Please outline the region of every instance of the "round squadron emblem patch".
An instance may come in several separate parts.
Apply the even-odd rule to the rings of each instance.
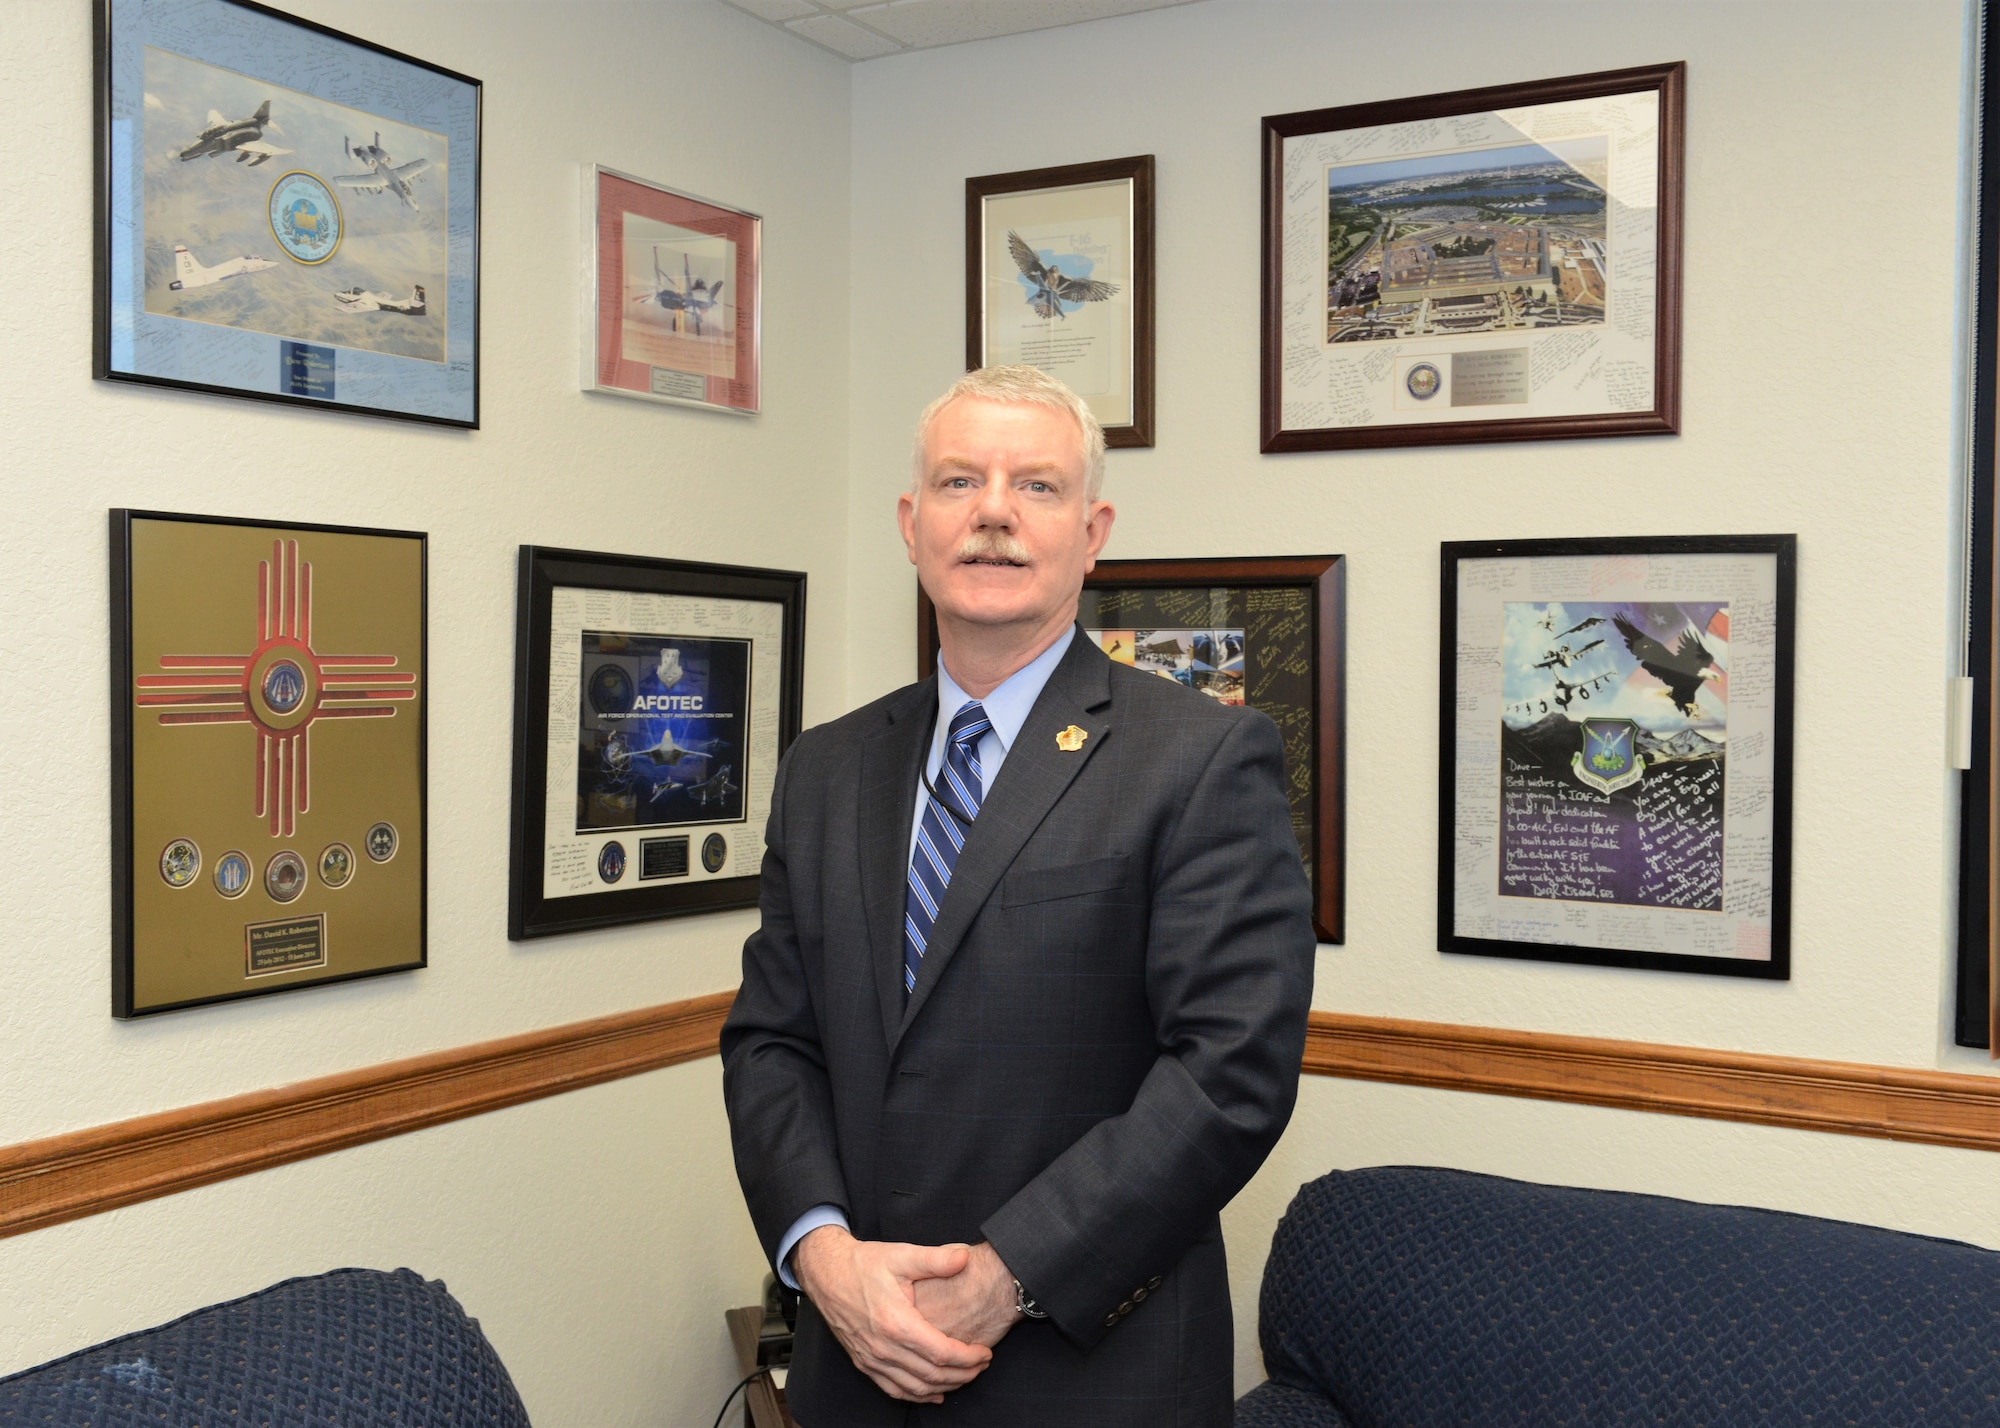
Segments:
[[[291,171],[277,178],[268,197],[268,219],[275,238],[287,255],[302,264],[317,265],[331,258],[339,246],[342,234],[342,216],[333,192],[319,176],[303,171]]]
[[[1413,398],[1425,402],[1437,395],[1442,385],[1442,377],[1439,368],[1431,362],[1423,361],[1415,364],[1406,372],[1405,381],[1406,389]]]

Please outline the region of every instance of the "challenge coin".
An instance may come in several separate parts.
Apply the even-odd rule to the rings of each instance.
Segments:
[[[352,878],[355,867],[352,850],[343,843],[335,842],[323,849],[318,860],[319,877],[322,884],[331,889],[342,888]]]
[[[305,889],[307,873],[303,860],[294,852],[287,850],[276,853],[267,864],[264,874],[264,883],[267,893],[275,902],[288,903],[296,899]]]
[[[1429,361],[1415,363],[1408,371],[1405,378],[1406,388],[1411,396],[1418,400],[1428,400],[1435,396],[1442,387],[1442,378],[1439,368]]]
[[[707,871],[712,874],[718,872],[723,868],[728,856],[728,844],[721,833],[710,833],[704,841],[701,852],[702,864]]]
[[[161,852],[159,865],[162,878],[170,888],[179,889],[189,886],[197,879],[201,868],[202,858],[198,847],[191,839],[175,838]]]
[[[385,863],[393,858],[397,850],[399,841],[397,831],[391,823],[379,822],[369,828],[364,839],[364,847],[368,856],[377,863]]]
[[[219,858],[213,873],[213,881],[217,891],[226,898],[233,899],[242,895],[252,883],[253,875],[250,859],[241,851],[230,850]]]
[[[600,851],[597,867],[601,880],[608,884],[617,883],[622,877],[626,867],[627,855],[622,843],[615,841],[606,844]]]

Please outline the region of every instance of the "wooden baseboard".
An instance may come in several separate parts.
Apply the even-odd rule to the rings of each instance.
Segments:
[[[1303,1069],[1313,1074],[1552,1100],[1986,1150],[2000,1150],[2000,1078],[1500,1029],[1315,1012],[1310,1021]]]
[[[398,1061],[0,1149],[0,1236],[16,1234],[356,1145],[714,1054],[733,993],[725,992]],[[1986,1150],[2000,1150],[2000,1078],[1496,1029],[1314,1012],[1303,1063],[1306,1073],[1722,1119]]]
[[[727,992],[519,1035],[0,1148],[0,1237],[20,1233],[298,1160],[713,1054],[733,993]]]

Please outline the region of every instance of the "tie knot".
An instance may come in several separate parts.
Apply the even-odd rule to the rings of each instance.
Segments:
[[[952,744],[969,747],[975,744],[993,726],[979,702],[973,701],[963,706],[949,724],[948,737]]]

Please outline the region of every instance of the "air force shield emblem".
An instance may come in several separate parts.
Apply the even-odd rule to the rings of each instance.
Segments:
[[[1591,718],[1580,721],[1582,749],[1572,757],[1572,770],[1584,784],[1607,795],[1638,783],[1644,774],[1645,758],[1638,752],[1636,723],[1627,719]]]

